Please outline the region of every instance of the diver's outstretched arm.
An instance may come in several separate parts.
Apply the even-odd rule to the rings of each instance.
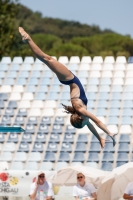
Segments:
[[[101,129],[109,136],[112,138],[113,142],[113,146],[115,146],[115,142],[116,144],[114,137],[116,134],[111,134],[111,133],[103,123],[91,113],[88,111],[82,106],[82,107],[77,108],[76,110],[82,115],[86,116],[92,120],[92,122],[93,120],[95,124]]]

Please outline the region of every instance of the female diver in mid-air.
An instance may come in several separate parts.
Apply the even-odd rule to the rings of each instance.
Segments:
[[[99,141],[102,148],[104,148],[106,140],[100,137],[93,125],[89,122],[89,118],[90,119],[109,136],[112,138],[114,147],[115,143],[114,135],[110,133],[110,132],[103,123],[92,114],[91,113],[87,111],[87,99],[82,85],[78,78],[62,64],[50,56],[44,53],[34,42],[29,35],[25,32],[23,28],[19,27],[19,32],[22,36],[22,40],[24,43],[28,43],[31,49],[38,59],[45,63],[57,76],[59,80],[62,84],[69,85],[70,87],[70,94],[72,106],[67,106],[62,104],[66,112],[67,113],[71,113],[70,121],[73,127],[78,128],[78,129],[82,128],[86,125],[92,133],[96,136]]]

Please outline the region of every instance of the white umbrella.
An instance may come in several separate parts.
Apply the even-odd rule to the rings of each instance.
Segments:
[[[61,186],[62,185],[68,186],[72,186],[76,184],[77,182],[77,173],[82,172],[85,176],[86,183],[87,182],[93,183],[97,188],[99,184],[100,184],[103,179],[109,172],[107,172],[97,169],[91,167],[81,166],[75,165],[77,166],[70,166],[62,169],[58,171],[57,172],[49,181],[50,181],[55,185]]]
[[[120,199],[123,195],[126,187],[129,182],[133,181],[133,162],[129,162],[131,163],[128,163],[116,168],[108,175],[102,180],[101,184],[98,189],[97,196],[97,200],[101,200],[105,199],[110,200],[116,200]]]

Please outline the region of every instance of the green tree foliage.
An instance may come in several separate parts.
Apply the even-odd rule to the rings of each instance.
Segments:
[[[119,53],[119,55],[124,55],[128,57],[129,55],[133,55],[133,40],[129,37],[131,36],[124,36],[117,34],[111,33],[108,33],[104,34],[96,35],[89,37],[75,37],[69,41],[72,43],[83,47],[86,49],[87,49],[89,55],[93,56],[98,55],[100,55],[104,57],[108,55],[118,56],[118,51]]]
[[[103,57],[111,55],[114,56],[123,55],[127,57],[133,54],[133,39],[130,38],[130,36],[124,36],[117,34],[110,30],[106,29],[102,31],[98,26],[90,26],[86,24],[82,24],[78,22],[65,20],[42,17],[42,14],[39,12],[34,12],[24,6],[18,4],[16,0],[13,1],[9,0],[0,0],[0,57],[5,56],[23,56],[21,57],[29,56],[33,56],[32,52],[27,44],[22,43],[21,38],[18,32],[18,27],[21,26],[29,33],[35,42],[45,53],[59,57],[65,55],[69,57],[73,55],[76,55],[81,57],[87,55],[94,56],[99,55]]]
[[[16,43],[15,44],[16,36],[16,26],[15,26],[17,11],[18,13],[17,5],[14,4],[15,1],[17,4],[17,1],[5,0],[0,0],[0,59],[2,56],[6,56],[11,55],[11,51],[14,47]]]
[[[88,54],[88,53],[86,49],[78,45],[73,44],[69,43],[64,43],[66,44],[62,44],[58,46],[55,46],[52,50],[51,48],[50,54],[52,55],[56,55],[57,57],[62,56],[68,56],[70,58],[73,54],[73,56],[77,56],[78,55],[80,57],[89,55]]]

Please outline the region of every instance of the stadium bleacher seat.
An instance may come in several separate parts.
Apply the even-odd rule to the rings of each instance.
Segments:
[[[120,136],[119,143],[126,143],[124,142],[129,143],[130,143],[130,135],[126,134],[121,134]]]
[[[72,146],[71,143],[65,142],[64,143],[63,141],[62,146],[60,150],[60,152],[70,152],[71,154],[72,150]]]
[[[11,170],[23,170],[24,169],[23,164],[22,162],[17,162],[13,161],[11,166],[10,169]]]
[[[53,163],[51,162],[42,162],[41,167],[40,165],[40,170],[49,170],[47,171],[52,170],[53,170]]]
[[[90,147],[89,152],[95,152],[100,153],[101,149],[101,147],[99,143],[95,142],[91,142],[91,143]]]
[[[93,152],[89,154],[88,159],[87,161],[90,162],[97,162],[98,164],[99,160],[99,154],[97,153],[93,153]]]
[[[57,171],[68,166],[68,163],[66,162],[57,162],[55,166],[55,170],[57,170]]]
[[[102,170],[107,171],[112,171],[113,167],[112,168],[112,163],[108,162],[103,162],[101,168]]]
[[[41,132],[38,132],[36,136],[36,142],[40,142],[45,143],[46,141],[46,137],[45,133]]]
[[[22,137],[22,140],[20,141],[30,143],[32,142],[32,135],[29,133],[24,133]]]
[[[84,153],[82,152],[77,152],[79,153],[75,153],[73,158],[72,162],[84,162]]]
[[[4,143],[5,139],[4,134],[2,133],[0,133],[0,143]]]
[[[46,162],[55,162],[55,153],[53,152],[46,152],[45,156],[43,161]]]
[[[125,162],[117,162],[116,167],[119,167],[127,163]]]
[[[70,156],[68,152],[60,152],[60,153],[59,157],[58,162],[69,162],[70,160]]]
[[[128,63],[133,63],[133,56],[130,56],[128,59]]]
[[[10,142],[17,143],[18,141],[18,134],[16,133],[10,133],[9,137],[8,138],[8,142]]]
[[[74,142],[74,135],[73,134],[68,132],[69,133],[66,132],[64,136],[64,141],[63,142],[75,143]],[[78,142],[78,141],[77,140],[77,142]]]
[[[25,162],[27,160],[27,156],[25,152],[16,152],[14,159],[15,162]]]
[[[114,157],[112,153],[110,152],[105,152],[103,155],[102,162],[114,162]]]
[[[98,169],[98,164],[95,162],[88,162],[87,161],[86,166],[91,167]]]
[[[120,143],[118,148],[118,152],[124,152],[129,153],[129,144],[127,143]]]
[[[118,153],[117,158],[117,162],[128,162],[129,158],[128,160],[128,153]]]
[[[105,152],[109,152],[114,153],[115,151],[115,146],[114,148],[112,142],[107,142],[106,143],[103,151]],[[109,139],[108,137],[107,139]],[[111,139],[109,140],[111,141]]]
[[[88,135],[86,134],[79,134],[78,137],[77,142],[81,142],[80,143],[82,142],[87,143],[88,141]]]
[[[58,148],[57,143],[53,142],[49,142],[46,150],[48,152],[55,152],[55,154],[58,150]]]
[[[119,56],[115,58],[112,56],[106,56],[104,60],[101,56],[94,56],[93,60],[90,56],[84,56],[80,58],[76,55],[69,58],[66,56],[60,56],[58,60],[66,66],[70,70],[78,76],[84,87],[88,101],[87,109],[105,124],[112,134],[118,134],[115,138],[117,143],[113,148],[112,139],[108,136],[90,120],[94,125],[101,137],[106,137],[107,141],[102,151],[98,140],[90,131],[87,126],[81,129],[75,129],[70,123],[70,117],[64,111],[62,104],[71,106],[70,97],[70,88],[66,85],[62,85],[58,79],[50,69],[41,61],[31,56],[23,59],[20,57],[9,58],[11,57],[3,57],[0,63],[0,125],[13,126],[20,126],[25,129],[25,133],[0,133],[0,160],[9,162],[10,169],[15,170],[21,169],[24,170],[57,170],[70,165],[84,165],[105,170],[111,170],[115,167],[120,166],[129,161],[133,160],[131,155],[133,151],[131,147],[133,140],[132,131],[133,87],[133,56],[129,57],[127,62],[125,56]]]
[[[38,163],[36,162],[29,162],[31,161],[27,162],[25,169],[28,170],[38,170]]]
[[[58,133],[51,132],[51,133],[50,137],[49,142],[54,142],[59,143],[60,141],[60,134]]]
[[[86,144],[83,142],[78,143],[80,142],[76,143],[76,146],[74,151],[77,152],[84,152],[85,154],[86,150]]]

